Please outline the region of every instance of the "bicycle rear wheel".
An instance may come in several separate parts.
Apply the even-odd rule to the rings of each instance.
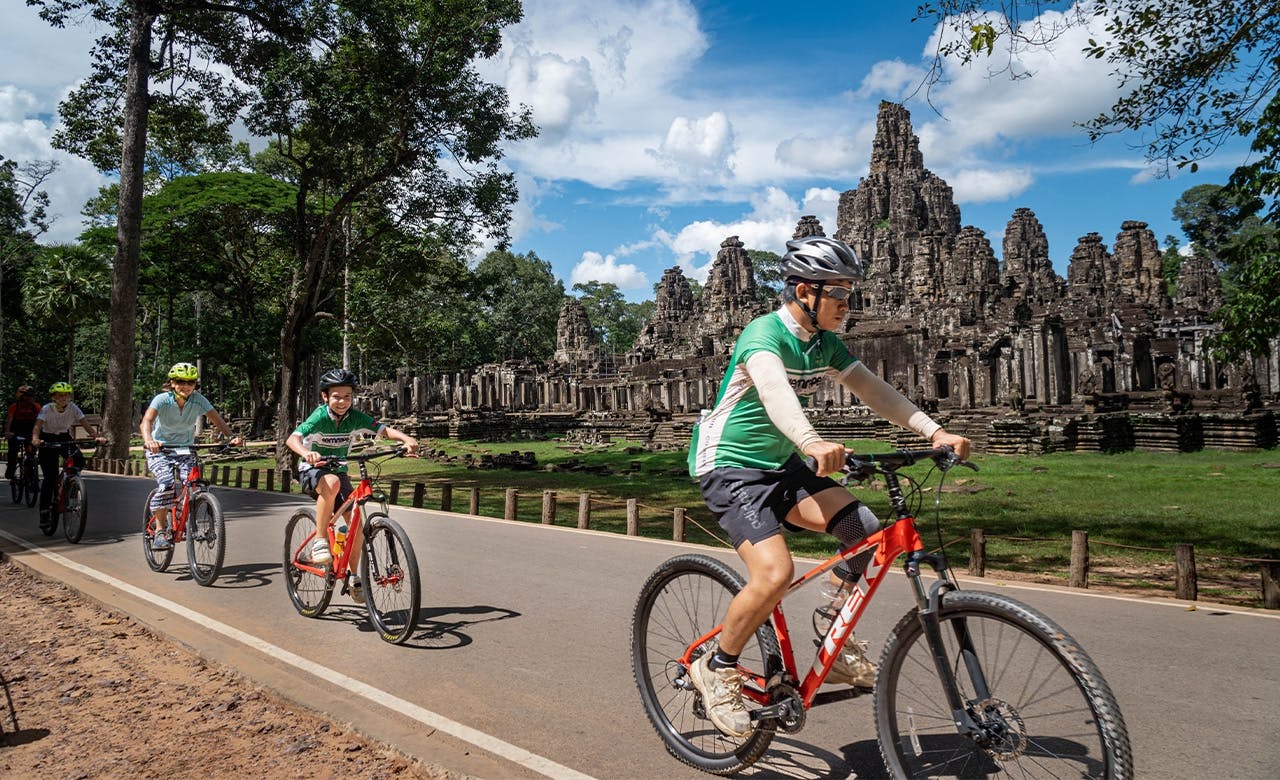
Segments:
[[[333,581],[331,566],[323,566],[324,576],[300,568],[300,564],[315,568],[309,559],[309,549],[316,532],[316,523],[313,509],[299,509],[290,519],[286,527],[283,552],[284,581],[291,601],[300,614],[307,617],[319,617],[327,607],[332,596]]]
[[[191,496],[186,533],[186,541],[188,564],[193,579],[202,586],[211,585],[218,577],[223,563],[226,539],[224,515],[218,499],[210,493],[201,492]]]
[[[1133,764],[1126,728],[1114,696],[1093,661],[1064,630],[1038,611],[1005,596],[979,592],[953,591],[943,595],[939,614],[944,652],[970,716],[983,732],[978,739],[958,732],[942,688],[936,665],[916,611],[905,614],[885,643],[875,695],[877,727],[882,756],[894,777],[1055,777],[1123,779],[1133,777]]]
[[[78,543],[84,534],[87,518],[88,500],[83,480],[77,474],[67,477],[64,487],[62,511],[62,519],[64,534],[68,542]]]
[[[364,597],[371,621],[384,641],[399,645],[407,640],[416,629],[421,597],[421,581],[415,554],[407,534],[399,524],[380,512],[369,514],[365,526],[368,535],[363,548],[361,569]]]
[[[745,739],[723,735],[707,717],[702,699],[692,684],[681,660],[689,644],[721,623],[729,603],[745,584],[739,572],[710,557],[695,554],[675,557],[662,564],[642,587],[632,620],[632,669],[647,716],[670,753],[679,760],[702,771],[724,775],[734,774],[752,765],[765,753],[775,734],[776,721],[760,721]],[[768,621],[755,632],[755,641],[742,649],[739,665],[765,677],[781,669],[781,657],[774,629]],[[717,642],[712,639],[696,649],[691,660],[713,651]]]
[[[153,521],[150,507],[152,499],[158,490],[153,488],[144,503],[143,512],[143,526],[142,543],[144,550],[144,555],[148,565],[154,572],[164,572],[173,558],[173,545],[163,550],[152,550],[152,544],[157,528]]]

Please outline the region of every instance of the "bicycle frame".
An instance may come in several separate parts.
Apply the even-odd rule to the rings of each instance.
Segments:
[[[79,445],[73,441],[50,442],[47,446],[58,449],[63,459],[51,507],[52,511],[62,513],[65,507],[65,488],[68,476],[77,474],[82,470],[75,463],[75,457]]]
[[[781,654],[785,680],[799,682],[795,690],[805,709],[858,696],[863,692],[853,688],[819,693],[819,689],[871,600],[890,572],[892,564],[901,556],[907,556],[905,568],[952,710],[962,713],[964,708],[946,655],[940,650],[942,643],[935,608],[943,592],[959,588],[950,573],[944,554],[927,554],[895,471],[879,471],[885,479],[895,519],[851,548],[832,557],[792,582],[771,615]],[[850,560],[871,550],[872,558],[822,638],[812,665],[801,679],[782,604],[794,593],[827,574],[839,563]],[[776,679],[776,670],[749,670],[739,666],[744,677],[743,696],[766,706],[752,712],[753,719],[775,717],[783,713],[789,702],[774,701],[771,690],[780,680]],[[695,651],[720,633],[723,627],[719,625],[688,646],[681,660],[686,667],[693,662]],[[920,563],[926,564],[937,573],[937,580],[927,590],[920,578]],[[980,671],[975,667],[969,670],[980,678]],[[968,645],[967,637],[961,637],[962,644]],[[971,723],[966,715],[961,722]]]
[[[175,543],[184,540],[192,494],[204,491],[208,486],[207,481],[203,479],[202,466],[197,449],[200,445],[191,445],[187,447],[174,447],[169,450],[175,452],[184,449],[189,450],[189,454],[195,456],[195,461],[192,465],[185,480],[181,476],[181,470],[178,464],[171,464],[175,488],[175,495],[169,525]]]
[[[369,477],[365,460],[359,460],[361,479],[352,492],[340,506],[334,509],[328,528],[327,539],[331,549],[336,541],[335,525],[339,517],[349,515],[348,526],[355,527],[357,523],[361,529],[361,543],[367,538],[363,524],[365,516],[363,509],[365,503],[375,498],[372,481]],[[343,577],[349,572],[351,554],[356,545],[344,543],[341,552],[333,559],[331,566],[334,579]],[[303,561],[300,554],[315,538],[314,532],[305,539],[294,553],[295,564],[301,569],[322,577],[326,575],[326,567]],[[349,530],[348,539],[353,535]]]

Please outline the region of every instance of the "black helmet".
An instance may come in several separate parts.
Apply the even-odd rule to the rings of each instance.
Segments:
[[[335,368],[327,371],[319,378],[319,390],[326,393],[332,386],[351,386],[353,393],[357,388],[357,380],[355,375],[350,371],[344,368]]]
[[[784,279],[796,279],[821,283],[836,280],[856,281],[862,279],[864,275],[862,264],[853,249],[842,241],[822,236],[809,237],[787,241],[787,251],[782,260],[782,275]]]

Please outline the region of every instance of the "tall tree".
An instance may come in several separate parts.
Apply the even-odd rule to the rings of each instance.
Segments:
[[[274,139],[270,145],[298,191],[292,227],[294,266],[280,334],[280,391],[276,422],[277,441],[283,442],[297,420],[302,336],[339,287],[338,276],[350,255],[361,256],[389,230],[432,236],[435,243],[464,250],[479,230],[503,242],[516,193],[513,175],[498,168],[503,144],[535,134],[527,110],[512,114],[504,88],[480,80],[472,61],[498,54],[502,28],[521,19],[520,4],[514,0],[369,0],[359,3],[315,1],[307,3],[307,46],[282,45],[260,57],[246,57],[235,66],[237,75],[253,94],[244,122],[253,134]],[[372,211],[383,205],[390,214],[350,244],[344,227],[353,211]],[[281,466],[289,453],[280,447]]]
[[[1261,200],[1271,204],[1263,220],[1280,225],[1280,3],[1275,0],[1094,0],[1091,4],[1069,0],[935,0],[917,7],[917,18],[942,24],[934,65],[923,85],[927,90],[944,78],[943,63],[951,57],[968,66],[980,62],[989,68],[997,49],[1005,59],[991,71],[1014,78],[1035,77],[1014,65],[1023,51],[1053,46],[1068,29],[1085,25],[1096,34],[1082,52],[1110,64],[1121,85],[1115,103],[1106,111],[1081,123],[1092,141],[1113,133],[1143,131],[1147,159],[1168,171],[1170,167],[1198,169],[1199,163],[1234,138],[1250,139],[1251,159],[1231,174],[1226,202],[1241,204]],[[1222,312],[1223,343],[1258,353],[1269,352],[1269,342],[1280,333],[1280,321],[1269,307],[1247,303],[1280,298],[1275,282],[1273,242],[1264,236],[1232,244],[1238,253],[1230,262],[1237,283]],[[1237,351],[1219,353],[1221,357],[1240,357]],[[1043,14],[1061,8],[1062,14]],[[1237,306],[1236,293],[1244,296]]]
[[[213,64],[227,65],[250,52],[254,43],[280,34],[298,42],[289,23],[299,0],[27,0],[49,24],[60,27],[88,16],[106,26],[107,32],[94,44],[92,74],[59,107],[65,127],[53,139],[56,146],[91,159],[100,170],[119,172],[116,251],[113,263],[107,377],[108,389],[103,428],[111,439],[110,456],[126,456],[133,415],[132,395],[144,171],[147,159],[149,120],[154,113],[158,125],[165,129],[166,160],[193,166],[211,137],[225,143],[243,97],[238,85]],[[153,79],[168,89],[153,91]]]
[[[57,163],[52,161],[34,161],[21,165],[0,156],[0,376],[5,376],[5,333],[10,311],[21,307],[21,299],[4,295],[6,272],[14,279],[34,256],[37,238],[50,228],[50,219],[47,213],[50,196],[41,188],[46,180],[57,168]]]
[[[592,281],[573,285],[573,290],[578,293],[598,342],[614,353],[620,353],[631,349],[653,312],[654,302],[633,303],[627,302],[618,287],[614,283]]]
[[[541,260],[533,251],[521,256],[504,250],[496,250],[487,254],[476,267],[476,275],[482,303],[481,314],[486,332],[484,351],[477,362],[528,359],[538,361],[549,359],[555,351],[558,314],[565,297],[564,284],[554,276],[549,262]]]

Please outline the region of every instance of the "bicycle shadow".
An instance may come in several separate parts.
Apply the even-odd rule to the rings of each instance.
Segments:
[[[245,589],[271,586],[275,579],[267,573],[278,573],[281,567],[279,561],[270,563],[251,563],[231,565],[222,567],[219,577],[211,587],[216,588],[222,587],[226,588]],[[189,570],[186,577],[190,579]]]
[[[405,645],[430,649],[453,649],[466,646],[475,641],[464,630],[480,624],[519,617],[523,614],[510,609],[484,605],[423,608],[420,613],[418,629]],[[451,615],[476,616],[472,618],[444,619]]]
[[[51,731],[46,728],[33,728],[25,729],[21,728],[10,688],[11,682],[20,682],[22,676],[11,681],[0,671],[0,686],[3,690],[5,697],[5,712],[1,713],[7,717],[0,717],[0,746],[16,746],[35,742],[50,735]],[[12,729],[5,729],[5,720],[12,724]]]

